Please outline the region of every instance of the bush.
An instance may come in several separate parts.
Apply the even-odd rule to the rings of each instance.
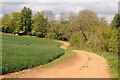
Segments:
[[[105,50],[107,52],[118,53],[118,31],[113,29],[106,29],[108,30],[104,30],[101,35],[103,39],[102,40],[103,46],[103,50]]]
[[[36,32],[36,37],[41,37],[42,33],[40,32]]]
[[[83,41],[83,38],[81,33],[75,33],[71,36],[70,41],[71,45],[77,48],[83,48],[85,44]],[[83,44],[84,44],[84,45],[83,46]]]
[[[12,28],[8,27],[2,27],[2,32],[8,33],[12,33],[13,32]]]
[[[118,53],[118,31],[116,30],[112,30],[111,32],[111,36],[109,42],[108,46],[109,44],[109,51],[114,53]]]
[[[32,33],[31,32],[27,32],[26,35],[32,35]]]
[[[0,25],[0,32],[2,32],[2,27]]]
[[[31,35],[33,36],[36,36],[36,31],[31,31]]]

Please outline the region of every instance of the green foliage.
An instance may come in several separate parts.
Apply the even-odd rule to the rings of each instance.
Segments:
[[[57,26],[53,28],[52,28],[51,32],[48,37],[53,39],[62,40],[62,35],[63,37],[62,33],[59,33],[58,29],[60,27]]]
[[[23,36],[24,37],[18,36],[16,36],[8,34],[2,34],[2,40],[3,38],[2,47],[2,53],[3,51],[2,58],[2,74],[4,74],[12,72],[19,71],[25,69],[30,68],[41,65],[48,63],[57,58],[61,56],[62,54],[63,56],[64,50],[60,48],[59,49],[60,43],[47,39],[43,39],[34,37],[27,36],[29,37]]]
[[[118,42],[120,38],[120,27],[119,29],[120,23],[120,14],[116,14],[110,25],[110,27],[107,23],[105,18],[98,18],[96,13],[93,12],[88,10],[83,10],[78,13],[78,14],[73,13],[70,15],[65,14],[67,13],[62,12],[60,15],[60,19],[58,20],[55,19],[55,14],[50,11],[46,11],[38,12],[32,15],[32,12],[30,8],[28,8],[24,7],[21,11],[21,13],[17,12],[14,12],[8,15],[4,15],[2,19],[2,31],[7,33],[11,33],[15,31],[23,31],[28,35],[36,36],[39,37],[50,38],[60,40],[69,40],[72,46],[79,49],[92,49],[92,51],[98,51],[96,52],[103,51],[109,53],[110,55],[114,55],[116,56],[120,50],[118,50],[120,46],[119,46]],[[114,63],[112,60],[111,64]],[[69,19],[68,17],[69,15]],[[29,46],[29,43],[28,44]]]
[[[85,30],[81,29],[84,31],[77,32],[79,31],[72,31],[75,33],[71,36],[71,37],[70,41],[73,46],[78,47],[81,49],[88,48],[94,48],[94,50],[101,51],[102,51],[110,52],[117,55],[118,53],[118,30],[114,29],[111,29],[108,25],[105,19],[106,18],[101,18],[97,21],[99,22],[95,24],[97,25],[93,24],[95,25],[89,25],[89,28],[91,29]],[[81,24],[80,22],[78,26],[80,25],[86,26],[86,24],[87,24],[91,23],[86,21],[85,24],[85,25],[83,25],[82,21]],[[86,39],[87,41],[84,40],[85,38],[86,35]],[[81,16],[80,14],[79,18]],[[76,28],[72,29],[74,30]],[[90,17],[90,14],[89,15]],[[82,16],[83,18],[83,15]]]
[[[101,18],[97,21],[99,22],[95,25],[91,25],[89,30],[84,32],[87,37],[87,41],[84,41],[84,35],[82,35],[83,33],[79,30],[74,30],[76,28],[71,28],[73,29],[73,35],[71,35],[70,42],[73,48],[76,49],[88,50],[94,52],[95,52],[105,57],[107,60],[108,61],[111,73],[116,77],[118,76],[118,53],[119,47],[118,43],[119,39],[119,28],[114,29],[108,26],[107,22],[106,22],[105,18]],[[78,27],[76,26],[78,25],[74,26],[74,27]],[[81,24],[80,22],[79,24]],[[84,24],[83,26],[85,26]]]
[[[48,32],[47,37],[50,38],[54,39],[58,39],[58,34],[59,36],[58,29],[59,28],[58,25],[54,24],[51,24],[51,26]]]
[[[36,32],[35,31],[31,31],[31,35],[34,36],[36,36]]]
[[[32,16],[32,12],[30,8],[28,8],[24,7],[21,11],[20,15],[19,24],[18,30],[20,31],[24,31],[26,33],[29,31],[30,32],[32,28],[32,18],[31,20]]]
[[[33,17],[33,22],[34,20],[32,32],[33,36],[34,34],[38,34],[36,36],[40,35],[38,36],[41,37],[45,37],[47,33],[47,28],[48,30],[49,25],[47,21],[39,11],[38,13],[34,14]]]
[[[114,54],[118,54],[118,31],[117,30],[113,30],[109,29],[102,32],[103,41],[102,41],[104,45],[103,46],[104,50],[108,52],[113,52]]]
[[[14,12],[9,15],[5,14],[2,19],[2,32],[9,33],[11,33],[15,31],[18,26],[18,22],[20,14],[19,12]]]
[[[110,25],[113,29],[116,28],[120,28],[120,14],[116,14],[113,19]]]
[[[94,12],[88,10],[84,10],[80,12],[79,13],[79,14],[75,16],[75,14],[73,17],[70,23],[71,29],[73,35],[71,36],[70,41],[73,45],[73,46],[75,45],[76,47],[83,48],[89,48],[98,46],[99,41],[98,40],[98,35],[100,34],[97,34],[98,30],[99,20],[97,16]]]
[[[65,20],[62,24],[61,22],[58,28],[58,31],[61,36],[60,40],[65,40],[65,41],[70,39],[71,33],[70,35],[70,30],[69,23],[66,21]]]
[[[107,53],[102,53],[101,55],[105,57],[106,59],[107,57],[108,62],[110,66],[109,66],[111,74],[112,72],[112,77],[114,77],[118,78],[118,72],[119,68],[117,67],[120,67],[120,65],[118,61],[119,60],[118,55],[115,55]],[[109,55],[108,56],[108,54],[109,54]]]
[[[2,32],[8,33],[12,33],[13,29],[12,31],[11,27],[2,27]]]
[[[17,29],[19,25],[18,22],[19,24],[20,13],[18,12],[12,12],[10,15],[11,19],[10,26],[12,28],[12,32],[15,32]]]
[[[32,36],[32,33],[31,32],[27,32],[26,35],[28,35]]]
[[[38,37],[41,37],[42,35],[42,33],[40,32],[36,32],[36,36]]]
[[[0,27],[2,27],[2,17],[0,17]]]
[[[81,32],[81,33],[83,37],[85,43],[92,34],[91,33],[92,28],[93,30],[92,26],[94,26],[98,25],[98,19],[97,15],[93,12],[88,10],[84,10],[80,12],[78,13],[80,14],[73,16],[73,19],[72,17],[70,21],[72,22],[70,22],[71,30],[74,32]]]
[[[55,24],[51,24],[51,26],[48,32],[47,37],[50,38],[60,40],[64,40],[65,41],[69,40],[70,37],[68,23],[67,22],[65,23]]]
[[[12,33],[13,30],[12,29],[10,26],[11,20],[10,15],[5,14],[2,19],[2,32],[8,33]]]
[[[83,43],[85,43],[81,40],[83,40],[82,34],[80,33],[73,33],[75,34],[71,35],[70,41],[71,45],[77,47],[78,48],[83,47]]]

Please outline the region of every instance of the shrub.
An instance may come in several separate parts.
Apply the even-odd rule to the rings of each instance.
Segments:
[[[2,27],[2,32],[8,33],[12,33],[13,32],[12,28],[8,27]]]
[[[84,45],[82,45],[86,43],[83,42],[83,38],[81,33],[76,33],[72,34],[72,35],[70,39],[70,42],[72,46],[79,48],[83,48]]]
[[[31,31],[31,35],[34,36],[36,35],[36,32],[35,31]]]
[[[118,31],[116,30],[112,30],[111,32],[111,36],[108,44],[109,46],[109,51],[114,53],[118,53]]]
[[[42,33],[40,32],[36,32],[36,37],[41,37]]]
[[[27,32],[26,35],[32,35],[31,32]]]
[[[102,31],[101,35],[102,37],[102,41],[101,41],[103,49],[103,50],[107,52],[118,53],[118,31],[113,29],[107,28],[109,29],[107,29],[103,31]]]

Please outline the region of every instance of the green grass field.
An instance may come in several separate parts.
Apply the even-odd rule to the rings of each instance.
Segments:
[[[64,54],[64,50],[60,48],[59,49],[60,43],[49,39],[43,39],[34,37],[26,36],[16,36],[9,34],[2,34],[2,74],[6,74],[7,73],[19,71],[25,69],[30,68],[41,65],[48,63],[59,57]]]

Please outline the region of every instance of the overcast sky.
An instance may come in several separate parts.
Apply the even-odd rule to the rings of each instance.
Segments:
[[[55,14],[56,12],[56,15],[60,14],[62,12],[68,12],[72,11],[77,13],[78,12],[82,10],[87,9],[95,12],[100,17],[105,17],[109,24],[110,22],[113,18],[113,17],[117,12],[118,14],[118,1],[120,0],[33,0],[35,1],[31,0],[32,1],[28,0],[24,0],[24,2],[21,0],[22,1],[17,0],[13,0],[11,3],[9,0],[3,0],[5,1],[0,0],[2,1],[2,4],[0,2],[1,7],[0,5],[0,10],[2,7],[2,10],[0,14],[0,16],[3,14],[8,14],[15,11],[20,11],[24,6],[29,7],[32,9],[33,13],[44,10],[50,10],[54,12]],[[38,2],[35,2],[36,1]]]

